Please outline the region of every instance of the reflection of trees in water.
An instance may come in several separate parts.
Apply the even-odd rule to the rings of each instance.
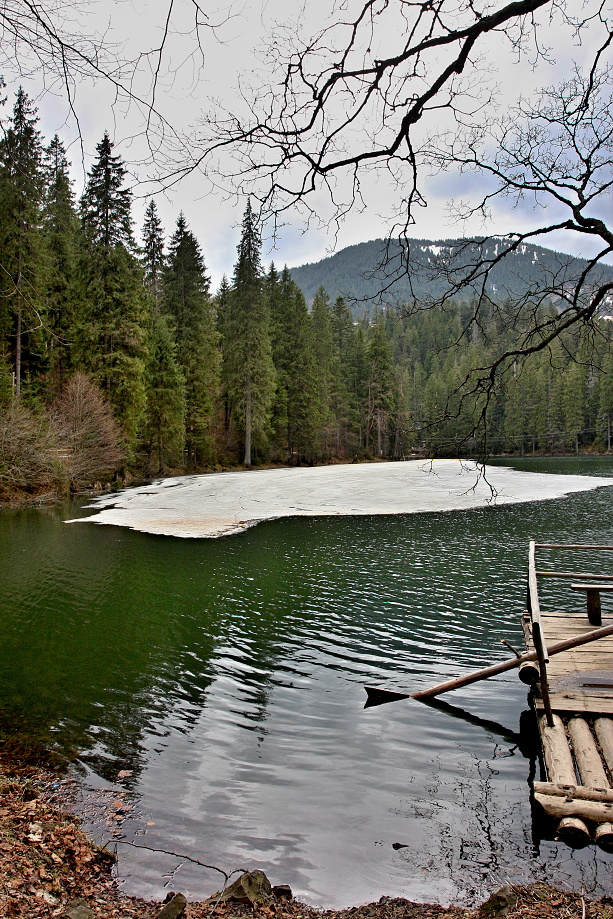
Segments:
[[[496,765],[498,758],[518,755],[517,745],[499,741],[493,737],[491,759],[485,760],[472,753],[455,761],[452,776],[445,755],[438,755],[424,785],[428,799],[419,802],[414,814],[427,821],[428,829],[424,848],[414,846],[402,850],[400,854],[408,869],[418,875],[425,868],[436,873],[441,882],[440,899],[458,902],[475,903],[483,899],[500,880],[500,886],[506,882],[510,863],[525,859],[531,848],[528,830],[518,839],[517,828],[525,824],[525,804],[521,802],[509,805],[509,795],[503,793],[500,784],[503,779]],[[517,825],[510,831],[510,822]],[[509,852],[514,845],[515,853]]]
[[[541,880],[596,896],[609,892],[610,868],[603,853],[593,847],[589,850],[573,850],[558,842],[545,840],[540,832],[544,828],[526,817],[530,802],[530,789],[538,764],[538,735],[533,713],[525,710],[520,717],[520,732],[516,733],[490,721],[484,721],[492,740],[492,756],[485,759],[472,752],[455,761],[451,771],[446,756],[438,754],[423,782],[427,797],[406,806],[402,816],[408,819],[416,817],[427,825],[427,832],[413,827],[406,830],[420,835],[421,846],[415,843],[400,850],[398,855],[406,866],[406,873],[418,877],[422,871],[435,872],[440,881],[440,898],[458,903],[474,904],[483,900],[492,890],[509,882],[528,883]],[[528,760],[528,772],[524,797],[513,802],[504,785],[503,760],[520,755]],[[446,703],[438,706],[454,717],[477,725],[483,720]]]
[[[277,535],[263,558],[257,539],[231,543],[191,542],[144,536],[113,528],[63,525],[61,517],[75,514],[59,511],[19,515],[14,527],[8,514],[0,522],[2,596],[0,602],[0,727],[6,735],[23,737],[23,744],[52,747],[71,760],[78,756],[105,780],[114,780],[119,770],[131,770],[133,786],[145,764],[150,743],[164,745],[173,732],[190,733],[202,718],[210,688],[220,673],[230,677],[230,699],[235,723],[264,737],[270,699],[282,658],[288,655],[287,637],[315,615],[295,611],[297,589],[287,595],[288,563],[294,578],[305,578],[294,561],[300,550],[292,545],[289,561],[283,535]]]

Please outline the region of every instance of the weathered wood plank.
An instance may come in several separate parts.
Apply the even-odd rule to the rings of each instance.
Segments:
[[[589,630],[589,626],[584,616],[581,621],[573,617],[565,619],[547,616],[542,616],[543,629],[547,629],[548,633],[554,635],[558,638],[568,635],[579,635]],[[606,624],[613,620],[609,617]]]
[[[613,655],[607,655],[594,654],[590,655],[569,655],[558,661],[555,660],[551,661],[551,673],[559,673],[598,669],[607,671],[611,669],[611,665],[613,662]]]
[[[551,668],[550,673],[551,680],[560,679],[567,675],[578,679],[582,673],[586,674],[585,683],[590,682],[589,675],[595,671],[601,673],[610,669],[611,658],[607,657],[604,659],[590,657],[586,658],[575,658],[568,660],[566,667],[556,662]],[[603,690],[612,688],[599,680],[599,685],[601,685]],[[596,675],[592,679],[597,680]],[[588,691],[591,687],[585,687]]]
[[[551,665],[559,669],[565,669],[565,665],[574,667],[578,665],[580,666],[591,661],[597,662],[603,671],[613,669],[613,649],[607,653],[606,651],[600,651],[585,652],[582,654],[571,654],[565,651],[565,656],[558,660],[551,661]]]
[[[572,579],[576,578],[581,579],[585,579],[596,580],[604,582],[613,580],[613,575],[601,574],[580,573],[563,571],[558,571],[540,570],[539,568],[536,572],[537,577],[549,578]]]
[[[568,732],[572,745],[572,749],[583,786],[604,789],[609,787],[608,781],[594,737],[588,724],[584,718],[574,716],[568,721]]]
[[[600,715],[613,715],[613,697],[589,696],[581,694],[561,693],[551,692],[550,697],[551,705],[554,712],[581,713],[588,713]],[[534,699],[535,705],[537,712],[542,712],[542,701],[539,697]]]
[[[541,544],[534,542],[535,548],[550,549],[560,549],[583,550],[598,550],[613,551],[613,545],[562,544]]]

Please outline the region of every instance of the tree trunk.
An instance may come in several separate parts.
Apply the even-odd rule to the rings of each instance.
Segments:
[[[21,290],[22,277],[21,248],[18,255],[18,265],[16,286],[17,298],[16,337],[15,368],[15,395],[19,400],[21,385],[22,347],[22,313]]]
[[[19,304],[17,311],[16,338],[15,367],[15,394],[18,400],[20,396],[21,372],[22,349],[21,351],[22,341],[22,320],[21,305]]]
[[[251,393],[251,379],[249,375],[247,382],[245,398],[245,444],[244,465],[249,468],[251,465],[252,441],[252,416]]]

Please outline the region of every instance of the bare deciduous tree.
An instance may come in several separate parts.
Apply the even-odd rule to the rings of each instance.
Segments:
[[[613,251],[613,232],[607,220],[613,161],[612,85],[610,75],[613,16],[606,2],[592,0],[576,5],[559,0],[483,0],[346,0],[337,3],[322,30],[306,39],[298,32],[276,37],[267,57],[274,79],[248,97],[253,116],[215,113],[201,125],[199,158],[184,168],[218,166],[230,185],[258,197],[262,215],[276,227],[290,209],[301,211],[309,221],[320,217],[323,191],[327,193],[329,219],[340,222],[354,210],[381,203],[367,199],[371,180],[391,183],[396,200],[389,218],[389,246],[377,273],[383,298],[399,275],[414,272],[410,234],[419,210],[427,205],[429,181],[435,173],[476,174],[479,179],[465,182],[468,200],[452,206],[457,224],[479,215],[486,223],[494,204],[507,200],[509,232],[497,239],[496,254],[490,257],[492,237],[471,245],[459,244],[432,261],[428,269],[445,290],[439,298],[416,296],[404,308],[408,311],[447,305],[453,297],[473,303],[461,335],[469,334],[497,309],[502,322],[517,332],[516,344],[498,350],[485,367],[476,367],[461,387],[463,394],[490,393],[498,377],[520,360],[549,347],[566,329],[593,323],[613,295],[613,289],[597,268]],[[492,272],[529,240],[546,244],[552,233],[593,240],[587,268],[561,256],[556,271],[543,271],[537,283],[515,284],[513,304],[500,308],[505,291],[492,298],[490,279]],[[529,84],[533,67],[547,65],[549,38],[564,36],[567,81],[521,98],[518,86],[514,104],[503,116],[486,55],[501,57],[510,50]],[[508,78],[501,97],[506,105],[513,88]],[[581,65],[572,63],[573,51],[582,56]]]
[[[205,59],[205,34],[215,35],[235,14],[230,0],[219,15],[208,13],[197,0],[171,0],[148,12],[147,36],[155,35],[156,18],[158,39],[147,45],[144,37],[142,46],[122,29],[124,10],[102,6],[102,17],[93,0],[3,0],[0,6],[0,80],[17,81],[33,77],[42,85],[41,92],[63,97],[81,137],[77,90],[83,81],[101,82],[111,87],[114,103],[130,109],[134,133],[143,132],[149,144],[150,159],[154,159],[164,145],[170,142],[175,151],[188,158],[190,152],[183,145],[183,139],[159,107],[160,82],[171,83],[182,66],[191,71],[195,82],[200,78]],[[184,46],[180,55],[173,54],[172,41],[178,37]],[[190,13],[192,21],[186,36],[183,31]],[[174,21],[180,15],[181,25],[174,27]]]
[[[16,490],[25,490],[35,493],[44,488],[57,488],[62,479],[62,471],[55,454],[53,437],[49,429],[46,419],[36,416],[15,399],[2,406],[0,413],[0,491],[9,495]]]
[[[98,479],[111,474],[119,468],[125,458],[121,443],[121,432],[110,407],[98,388],[85,373],[77,372],[70,379],[53,405],[50,414],[51,429],[57,446],[59,458],[65,470],[71,487],[76,488],[94,484]]]

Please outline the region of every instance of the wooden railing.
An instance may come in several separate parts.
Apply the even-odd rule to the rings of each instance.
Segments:
[[[532,539],[529,544],[528,577],[528,608],[531,619],[532,638],[537,656],[541,694],[548,725],[553,726],[553,715],[550,702],[547,669],[546,665],[549,661],[545,636],[543,630],[538,592],[536,565],[536,544]]]
[[[539,666],[539,679],[543,703],[549,726],[553,724],[549,695],[549,687],[547,675],[548,651],[542,623],[537,579],[540,577],[578,580],[585,583],[570,585],[573,589],[586,591],[588,619],[592,625],[601,625],[599,591],[613,591],[613,585],[598,582],[613,581],[613,575],[537,570],[536,563],[536,549],[556,549],[602,551],[613,551],[613,546],[597,545],[559,544],[539,544],[532,540],[529,545],[527,604],[531,619],[532,636]]]

